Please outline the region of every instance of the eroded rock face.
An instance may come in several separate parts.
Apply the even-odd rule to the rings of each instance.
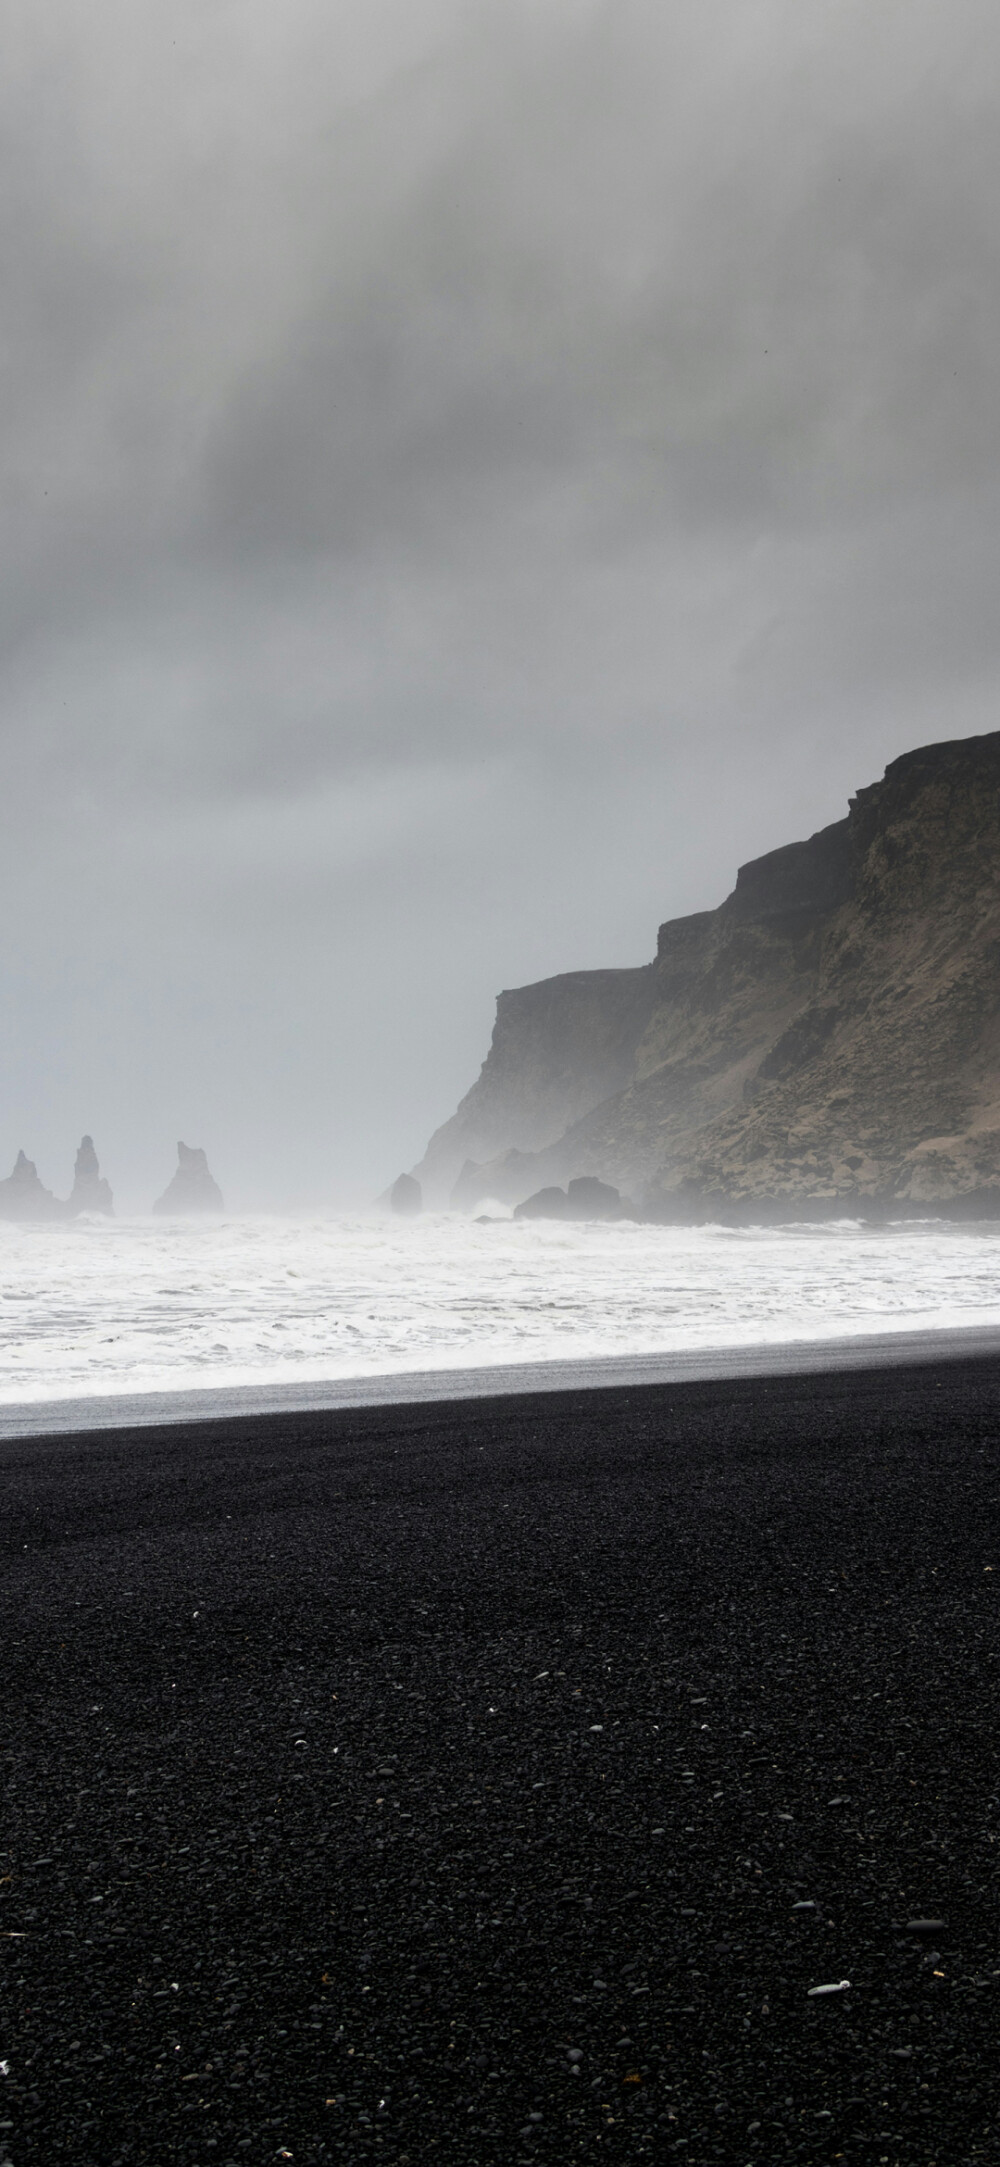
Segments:
[[[222,1195],[209,1171],[205,1151],[178,1142],[178,1167],[167,1189],[153,1206],[153,1212],[160,1215],[185,1216],[222,1212],[224,1208]]]
[[[735,890],[719,908],[663,925],[655,962],[636,971],[573,974],[500,997],[494,1041],[478,1082],[431,1144],[420,1172],[433,1182],[448,1174],[465,1209],[491,1194],[511,1202],[586,1172],[627,1189],[656,1218],[823,1216],[838,1211],[996,1210],[1000,1191],[1000,733],[918,749],[891,763],[882,781],[858,792],[845,820],[741,868]]]
[[[0,1218],[15,1221],[58,1219],[66,1216],[67,1207],[61,1204],[41,1183],[36,1167],[20,1150],[12,1174],[0,1183]]]
[[[74,1182],[68,1205],[69,1213],[74,1216],[86,1212],[112,1216],[114,1210],[112,1193],[109,1183],[101,1175],[93,1138],[84,1134],[76,1156]]]
[[[911,752],[890,765],[884,778],[852,799],[848,825],[852,870],[850,898],[822,919],[815,968],[803,998],[750,1071],[741,1093],[691,1140],[680,1163],[663,1160],[649,1183],[649,1202],[670,1214],[680,1179],[688,1178],[709,1211],[714,1196],[748,1208],[813,1200],[821,1209],[863,1207],[911,1211],[980,1199],[986,1211],[1000,1178],[1000,733]]]
[[[452,1118],[437,1131],[415,1173],[428,1200],[470,1211],[483,1196],[514,1203],[533,1187],[533,1156],[577,1119],[628,1084],[634,1072],[637,1049],[648,1023],[655,995],[655,965],[629,970],[570,973],[499,995],[491,1050],[478,1078]],[[512,1153],[509,1167],[500,1163]]]
[[[390,1209],[398,1215],[414,1216],[422,1210],[422,1193],[420,1183],[410,1175],[403,1173],[397,1178],[389,1193]]]

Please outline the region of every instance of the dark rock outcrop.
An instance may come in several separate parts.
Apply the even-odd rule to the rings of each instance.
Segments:
[[[589,1221],[617,1219],[630,1214],[631,1206],[622,1198],[618,1189],[594,1176],[570,1178],[567,1191],[567,1217]]]
[[[204,1150],[190,1147],[178,1141],[178,1167],[167,1189],[153,1206],[153,1212],[160,1215],[183,1216],[220,1212],[225,1210],[222,1195],[209,1171]]]
[[[420,1183],[411,1176],[403,1172],[392,1185],[389,1195],[390,1208],[396,1214],[410,1216],[418,1215],[422,1208],[422,1193]]]
[[[1000,732],[906,753],[852,800],[848,818],[741,868],[734,891],[719,908],[663,925],[655,962],[638,970],[574,974],[500,996],[492,1049],[477,1084],[429,1146],[420,1172],[428,1182],[458,1183],[465,1209],[491,1194],[510,1202],[584,1171],[641,1194],[646,1212],[666,1218],[821,1216],[837,1211],[991,1210],[1000,1185]]]
[[[68,1210],[72,1217],[85,1212],[113,1216],[113,1198],[109,1182],[101,1177],[98,1159],[92,1138],[84,1134],[76,1157],[73,1188],[68,1203]]]
[[[566,1191],[558,1186],[545,1186],[517,1205],[514,1210],[514,1219],[555,1218],[589,1222],[615,1220],[632,1215],[632,1208],[615,1187],[592,1176],[571,1178]]]
[[[56,1199],[41,1183],[36,1167],[20,1150],[11,1175],[0,1182],[0,1218],[23,1222],[60,1219],[67,1215],[67,1207]]]
[[[514,1218],[520,1220],[543,1218],[548,1219],[565,1219],[568,1215],[568,1203],[566,1191],[555,1185],[544,1187],[519,1203],[514,1209]]]

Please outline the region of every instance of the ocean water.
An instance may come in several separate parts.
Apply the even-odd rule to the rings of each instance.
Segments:
[[[927,1333],[1000,1323],[1000,1226],[908,1222],[872,1230],[850,1222],[763,1230],[502,1222],[485,1225],[441,1214],[408,1222],[374,1215],[338,1218],[229,1217],[200,1223],[140,1218],[31,1227],[0,1225],[0,1406],[111,1396],[299,1386],[491,1367],[848,1340],[860,1334]]]

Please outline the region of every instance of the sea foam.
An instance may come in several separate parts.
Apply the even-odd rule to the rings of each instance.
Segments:
[[[1000,1226],[925,1222],[870,1228],[847,1222],[771,1229],[499,1222],[487,1225],[442,1214],[405,1222],[374,1216],[334,1218],[227,1217],[197,1222],[128,1219],[0,1228],[0,1404],[112,1395],[291,1385],[432,1371],[839,1340],[869,1333],[934,1332],[998,1323]]]

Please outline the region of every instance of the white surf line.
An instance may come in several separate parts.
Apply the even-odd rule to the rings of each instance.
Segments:
[[[595,1357],[380,1374],[347,1379],[131,1394],[93,1395],[0,1406],[0,1440],[284,1413],[348,1410],[595,1389],[804,1374],[934,1363],[1000,1354],[1000,1325],[868,1334],[822,1340],[679,1350],[658,1354]]]

